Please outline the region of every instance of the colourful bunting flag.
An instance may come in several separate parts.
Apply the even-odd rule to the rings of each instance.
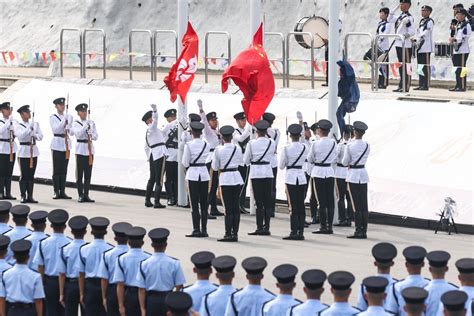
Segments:
[[[42,56],[43,64],[46,65],[47,63],[47,59],[46,52],[42,52]]]
[[[417,67],[417,71],[418,75],[423,76],[424,76],[424,71],[423,73],[424,65],[420,64],[418,64]]]
[[[11,61],[13,62],[15,58],[15,54],[14,53],[10,51],[11,52],[8,52],[10,60]]]
[[[8,63],[6,57],[6,52],[4,51],[2,51],[2,56],[5,64],[7,64]]]
[[[52,62],[55,62],[56,60],[55,52],[53,51],[51,51],[49,55],[50,55],[50,58]]]
[[[316,60],[314,61],[313,62],[313,67],[316,72],[320,72],[321,71],[319,67],[318,68],[317,60]]]
[[[467,76],[468,72],[468,68],[466,67],[462,67],[461,69],[460,78],[463,78]]]

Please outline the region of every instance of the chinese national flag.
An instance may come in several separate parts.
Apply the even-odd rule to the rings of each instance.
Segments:
[[[183,37],[182,42],[183,48],[181,53],[175,64],[171,68],[169,74],[165,77],[164,82],[169,90],[170,92],[170,98],[172,102],[176,101],[178,95],[179,95],[183,103],[194,79],[195,73],[197,68],[198,56],[198,47],[199,40],[197,35],[190,22],[188,22],[187,30]]]
[[[263,38],[263,25],[262,23],[254,36],[252,45],[243,51],[236,57],[225,71],[222,77],[221,86],[223,94],[228,88],[228,79],[232,79],[235,84],[240,88],[244,96],[242,103],[243,109],[247,117],[248,122],[252,125],[261,118],[271,101],[275,92],[275,84],[273,74],[270,67],[270,63],[266,53],[262,46]]]

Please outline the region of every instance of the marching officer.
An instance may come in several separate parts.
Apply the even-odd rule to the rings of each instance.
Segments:
[[[393,90],[395,92],[408,92],[411,84],[411,76],[408,75],[407,68],[407,64],[411,64],[412,52],[412,43],[410,38],[414,36],[416,31],[415,30],[413,16],[409,12],[411,5],[411,0],[400,0],[400,7],[401,13],[396,17],[393,11],[391,11],[387,22],[395,24],[395,33],[402,36],[405,40],[396,39],[395,44],[398,61],[402,64],[399,69],[400,81],[397,89]],[[405,76],[405,87],[403,87],[403,76]],[[403,65],[403,58],[405,54],[405,59],[406,65]],[[403,51],[403,40],[405,44]]]
[[[146,207],[163,208],[166,207],[160,203],[160,197],[162,189],[163,173],[164,175],[166,161],[166,157],[168,153],[164,140],[163,132],[158,127],[158,119],[157,108],[155,104],[151,105],[152,110],[144,114],[142,121],[148,126],[145,137],[146,142],[145,151],[149,164],[150,170],[150,174],[146,189],[145,204]],[[152,194],[154,194],[154,205],[151,201]]]
[[[459,9],[456,14],[455,18],[458,22],[456,26],[454,35],[449,39],[450,43],[453,44],[453,55],[452,57],[453,65],[456,69],[456,86],[449,91],[461,92],[466,91],[467,76],[463,70],[466,66],[468,57],[470,52],[469,41],[470,37],[472,33],[471,25],[467,19],[468,12],[464,9]]]
[[[352,207],[349,195],[347,191],[347,184],[346,180],[348,171],[348,166],[343,164],[344,153],[347,146],[351,141],[353,134],[353,129],[352,125],[345,125],[345,128],[343,136],[343,140],[337,144],[337,164],[335,170],[336,185],[338,212],[338,222],[334,226],[351,227],[351,221]]]
[[[177,204],[178,186],[178,163],[177,159],[178,151],[178,122],[176,118],[176,109],[168,109],[164,114],[164,116],[168,122],[165,126],[163,130],[163,134],[165,138],[165,143],[168,153],[166,161],[165,169],[166,175],[165,188],[167,196],[168,202],[166,203],[170,206],[173,206]]]
[[[5,271],[11,268],[12,266],[5,260],[8,251],[10,242],[10,238],[9,237],[4,235],[0,235],[0,276]]]
[[[379,9],[380,20],[377,26],[376,35],[384,35],[391,34],[392,32],[391,24],[387,20],[390,13],[390,9],[386,7]],[[389,64],[385,65],[380,65],[379,71],[378,82],[378,89],[386,89],[389,84]],[[382,36],[378,38],[378,47],[382,53],[386,53],[386,57],[384,58],[383,62],[389,62],[389,56],[388,52],[390,47],[389,38]]]
[[[426,306],[425,301],[428,295],[427,291],[421,288],[415,287],[408,287],[403,290],[401,294],[404,300],[404,307],[403,305],[404,315],[413,316],[420,316],[425,315]],[[402,315],[401,313],[396,315]]]
[[[69,137],[69,131],[71,128],[73,121],[73,116],[65,112],[65,98],[61,97],[54,100],[53,102],[57,111],[57,113],[50,115],[50,125],[54,136],[51,142],[51,146],[53,162],[53,174],[52,178],[53,182],[54,194],[53,199],[72,199],[66,195],[65,190],[67,174],[67,170],[69,159],[69,153],[71,146],[71,141]]]
[[[445,293],[441,296],[441,301],[444,308],[443,308],[445,315],[449,316],[464,315],[468,315],[465,307],[466,303],[473,303],[468,301],[468,296],[465,292],[457,290],[453,290]]]
[[[310,193],[310,201],[311,220],[311,224],[319,224],[319,203],[316,194],[316,190],[314,186],[314,182],[311,179],[312,170],[314,166],[306,158],[306,176]],[[316,122],[309,127],[314,137],[310,138],[308,142],[308,147],[311,149],[313,143],[319,139],[317,124]]]
[[[12,215],[15,228],[4,234],[9,237],[11,242],[12,243],[17,240],[23,239],[31,235],[31,231],[26,226],[28,219],[28,215],[30,212],[30,208],[26,205],[16,205],[12,207],[10,211]],[[13,259],[13,253],[10,248],[8,252],[6,259],[11,265],[15,263]]]
[[[334,297],[334,303],[329,307],[317,314],[323,316],[350,315],[354,315],[360,312],[360,310],[352,306],[348,303],[351,292],[351,287],[355,280],[355,278],[352,273],[344,271],[338,271],[331,273],[328,277],[328,281],[331,286],[331,291]]]
[[[321,303],[320,298],[324,290],[323,286],[327,278],[325,271],[314,269],[312,270],[307,270],[302,274],[301,278],[304,283],[304,291],[308,300],[304,303],[294,306],[290,310],[290,316],[294,316],[317,315],[321,311],[328,308],[329,306],[325,304]]]
[[[292,143],[286,146],[280,155],[280,159],[279,166],[282,170],[286,168],[285,184],[288,197],[288,204],[290,212],[291,230],[290,235],[282,238],[285,240],[304,240],[305,212],[305,191],[307,182],[305,174],[303,170],[303,166],[306,160],[309,150],[307,146],[299,141],[302,133],[302,126],[298,124],[293,124],[288,127],[288,130]]]
[[[15,140],[14,127],[17,122],[12,115],[12,109],[9,102],[0,103],[0,109],[3,117],[0,120],[0,165],[5,166],[1,168],[0,175],[0,200],[16,200],[16,198],[11,195],[11,184],[16,155],[18,148]]]
[[[185,145],[182,161],[183,166],[187,169],[186,174],[186,180],[188,181],[189,197],[192,209],[192,214],[193,232],[185,237],[208,237],[207,228],[208,188],[210,176],[206,167],[206,163],[210,150],[209,145],[205,140],[201,139],[202,130],[204,129],[204,124],[200,122],[191,122],[190,125],[194,139]]]
[[[244,112],[239,112],[233,116],[236,122],[237,126],[234,133],[233,138],[233,142],[239,145],[241,149],[242,153],[244,153],[247,145],[250,140],[252,133],[252,125],[248,124],[246,116]],[[250,214],[245,208],[245,204],[247,188],[248,178],[248,167],[245,165],[240,165],[238,168],[244,183],[241,188],[239,206],[241,214]]]
[[[0,234],[2,234],[2,235],[6,233],[12,229],[12,227],[8,224],[10,216],[10,209],[12,208],[12,204],[8,201],[0,201]]]
[[[95,152],[93,142],[98,139],[98,135],[94,121],[90,120],[88,117],[88,104],[82,103],[77,105],[75,109],[79,117],[79,120],[74,121],[71,128],[73,134],[76,138],[76,145],[75,149],[76,157],[76,183],[79,197],[78,200],[79,203],[88,202],[96,202],[90,198],[89,193],[92,171],[94,156]]]
[[[415,46],[417,51],[417,60],[418,66],[423,66],[423,74],[420,74],[419,79],[419,86],[413,90],[429,90],[431,74],[431,54],[434,49],[433,33],[434,21],[429,17],[432,12],[432,6],[424,5],[421,10],[422,19],[420,21],[419,27],[416,36],[413,40],[416,44]]]
[[[367,292],[364,295],[369,307],[364,311],[356,315],[371,316],[388,316],[393,314],[385,311],[384,306],[384,301],[386,288],[390,282],[386,278],[378,276],[372,276],[364,279],[362,283]]]
[[[362,139],[368,127],[364,122],[357,121],[353,124],[355,136],[355,139],[346,146],[342,163],[344,166],[348,166],[348,170],[346,182],[348,183],[348,192],[351,200],[355,218],[355,233],[347,238],[363,239],[367,239],[368,213],[368,201],[367,194],[369,177],[365,167],[370,151],[370,145]]]
[[[33,265],[33,260],[40,242],[46,238],[50,236],[45,233],[46,225],[46,221],[49,213],[45,211],[34,211],[29,214],[29,219],[30,219],[33,230],[29,236],[23,239],[31,241],[32,245],[30,252],[30,257],[28,262],[28,266],[37,272],[38,267]]]
[[[186,282],[180,261],[167,255],[165,252],[167,247],[167,241],[170,234],[169,230],[165,228],[156,228],[149,231],[148,236],[151,240],[151,244],[154,250],[153,255],[140,263],[140,270],[137,276],[139,291],[140,304],[142,315],[153,316],[166,316],[165,298],[174,288],[177,293],[182,293],[183,284]],[[188,309],[192,306],[192,300],[191,303]],[[156,267],[162,267],[157,270]]]
[[[243,164],[243,155],[240,146],[232,143],[234,129],[232,126],[226,125],[219,130],[224,142],[224,145],[216,147],[211,165],[212,170],[219,175],[219,184],[223,201],[223,205],[225,209],[225,234],[223,238],[217,240],[225,242],[234,242],[238,241],[238,234],[240,219],[240,212],[239,205],[241,189],[244,183],[240,173],[238,167]]]
[[[167,295],[165,299],[165,303],[168,311],[168,316],[177,316],[188,315],[189,313],[194,316],[198,315],[191,311],[190,310],[193,304],[192,298],[189,294],[181,292],[172,292]]]
[[[219,286],[216,290],[205,295],[201,307],[199,314],[201,316],[211,316],[224,315],[230,296],[237,290],[232,286],[232,282],[235,276],[234,269],[237,262],[235,258],[231,256],[221,256],[213,259],[212,261],[212,265],[216,271],[216,277],[219,281]]]
[[[293,297],[293,291],[296,285],[295,280],[296,275],[298,271],[297,267],[291,264],[283,264],[276,267],[273,271],[273,275],[277,280],[277,286],[279,289],[279,294],[273,299],[267,302],[263,306],[262,313],[264,316],[283,315],[287,315],[290,309],[302,303]]]
[[[278,128],[272,127],[275,119],[276,118],[274,114],[267,112],[263,114],[262,119],[268,122],[269,126],[266,136],[274,141],[275,149],[272,156],[271,155],[270,163],[272,170],[273,174],[272,187],[271,195],[272,199],[271,210],[270,208],[271,217],[274,217],[275,210],[276,204],[276,186],[278,167],[278,161],[277,152],[281,134]]]
[[[265,303],[275,298],[275,295],[261,286],[262,279],[264,278],[263,272],[267,266],[267,261],[260,257],[249,257],[242,261],[242,267],[246,272],[246,276],[249,284],[244,288],[233,293],[228,301],[226,309],[225,316],[258,316],[262,315],[262,308]]]
[[[328,137],[330,131],[333,125],[329,120],[324,119],[317,122],[317,126],[320,139],[313,143],[313,144],[308,155],[308,162],[313,164],[312,172],[311,176],[319,205],[320,211],[320,230],[312,232],[316,234],[333,234],[332,226],[333,222],[335,205],[334,200],[334,170],[332,166],[337,157],[336,142]]]
[[[455,264],[458,271],[458,278],[460,281],[461,287],[458,289],[467,293],[469,298],[467,304],[466,302],[466,307],[467,311],[472,313],[472,309],[471,302],[474,301],[474,281],[473,277],[474,271],[474,258],[464,258],[457,260]]]
[[[32,117],[29,105],[24,105],[17,110],[21,117],[21,122],[17,122],[14,128],[14,135],[17,136],[20,143],[20,147],[18,151],[18,155],[21,173],[21,176],[19,181],[21,196],[21,203],[38,203],[33,197],[34,177],[36,169],[38,156],[39,156],[39,150],[36,144],[36,141],[42,141],[43,135],[38,122],[34,122],[34,112],[33,115],[33,121],[29,121]]]
[[[249,177],[252,183],[252,190],[255,198],[256,210],[256,219],[257,229],[253,232],[247,234],[251,235],[271,235],[270,230],[270,222],[272,203],[271,194],[272,190],[273,176],[271,161],[276,149],[274,140],[267,138],[267,130],[270,126],[269,121],[261,120],[255,123],[257,131],[257,138],[250,141],[244,154],[244,163],[250,168]]]

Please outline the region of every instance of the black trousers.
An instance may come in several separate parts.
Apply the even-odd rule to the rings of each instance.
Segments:
[[[355,219],[356,233],[365,234],[367,233],[368,219],[368,200],[367,195],[368,185],[364,184],[348,183],[348,190],[350,195],[354,210],[355,214]]]
[[[307,183],[306,186],[305,191],[306,195],[309,187],[310,192],[310,201],[309,199],[310,206],[311,216],[313,219],[318,217],[318,207],[319,207],[317,199],[315,193],[314,184],[312,180],[311,179],[310,175],[306,174]],[[305,194],[305,198],[306,200],[306,196]]]
[[[328,60],[329,62],[329,44],[326,44],[325,53],[326,70],[325,77],[325,83],[328,84],[329,65]]]
[[[113,284],[109,283],[107,289],[106,295],[107,299],[107,316],[120,316],[118,304],[117,293],[116,288],[116,284]]]
[[[166,175],[165,188],[168,200],[172,200],[177,201],[178,195],[178,162],[172,161],[166,161],[165,166]]]
[[[165,303],[165,299],[168,294],[170,293],[170,291],[164,292],[151,291],[147,291],[146,294],[146,316],[166,316],[167,314],[167,308]]]
[[[254,195],[256,206],[256,218],[257,230],[265,230],[269,231],[270,227],[271,210],[272,204],[272,199],[271,194],[272,188],[273,178],[259,178],[255,179],[252,179],[252,188]]]
[[[470,54],[453,54],[452,60],[454,68],[455,67],[459,67],[456,71],[455,73],[456,77],[456,88],[462,89],[466,89],[467,77],[461,78],[462,67],[466,67],[467,62],[469,55]]]
[[[138,288],[136,287],[131,287],[125,286],[125,298],[124,302],[125,304],[126,316],[133,316],[140,315],[141,311],[140,312],[140,307],[138,293]]]
[[[239,231],[240,217],[239,199],[241,188],[238,184],[233,186],[221,186],[221,191],[225,209],[225,236],[237,236]]]
[[[352,211],[353,213],[350,198],[347,191],[347,183],[344,179],[336,178],[336,187],[338,195],[338,221],[341,222],[349,221],[353,218]]]
[[[84,315],[84,310],[80,302],[80,293],[79,288],[78,279],[74,279],[72,280],[66,279],[65,288],[64,298],[65,302],[65,316],[75,316],[79,315],[78,313],[79,307],[82,315]]]
[[[430,62],[431,58],[431,53],[417,53],[417,57],[418,65],[423,65],[423,75],[419,75],[419,87],[425,88],[429,88],[430,84],[431,74],[431,66]]]
[[[36,310],[34,304],[34,303],[29,306],[20,307],[13,304],[11,304],[7,302],[7,316],[36,316]]]
[[[378,84],[379,88],[386,88],[389,84],[389,65],[380,65],[379,67],[379,71]],[[389,58],[387,53],[387,56],[385,62],[389,62]]]
[[[99,315],[106,315],[104,307],[102,303],[101,280],[100,278],[86,278],[85,281],[84,296],[85,314],[86,316]]]
[[[412,48],[405,48],[405,52],[404,53],[402,47],[396,47],[396,51],[398,60],[401,64],[401,66],[399,69],[399,73],[400,77],[399,86],[400,89],[404,89],[407,93],[409,90],[409,88],[411,84],[411,76],[408,75],[407,71],[407,67],[406,67],[402,64],[403,60],[403,54],[405,53],[405,61],[407,65],[411,63],[412,53]],[[403,75],[404,73],[406,77],[405,83],[405,87],[401,86],[403,85]]]
[[[165,157],[164,156],[156,160],[153,160],[152,156],[150,156],[149,163],[150,172],[149,179],[147,183],[146,192],[146,200],[150,200],[154,191],[154,201],[156,205],[159,201],[162,188],[162,178],[164,170],[163,169],[165,161]]]
[[[53,182],[53,188],[55,192],[60,192],[64,193],[67,175],[67,170],[69,161],[66,157],[66,151],[58,151],[52,150],[53,162],[53,174],[52,178]]]
[[[286,184],[288,195],[289,200],[288,202],[291,209],[290,222],[291,235],[303,235],[305,222],[305,202],[304,204],[305,196],[305,192],[306,185],[294,185]]]
[[[65,315],[65,311],[63,306],[59,302],[59,284],[58,277],[50,276],[45,276],[44,281],[45,303],[46,316],[54,316]]]
[[[13,157],[12,161],[10,161],[10,155],[8,154],[0,154],[0,164],[1,168],[0,169],[0,197],[2,194],[6,195],[10,195],[11,191],[11,187],[12,175],[14,167],[16,156],[14,152],[12,157]]]
[[[34,177],[37,165],[37,157],[33,157],[33,168],[30,168],[30,158],[19,158],[20,169],[21,173],[19,183],[21,195],[23,198],[27,193],[29,198],[33,198]]]
[[[93,166],[89,164],[89,157],[84,155],[76,155],[76,183],[79,197],[86,196],[88,197],[90,188],[92,170]]]
[[[325,178],[318,178],[313,178],[313,183],[319,203],[319,213],[320,217],[321,229],[331,229],[334,215],[335,202],[334,199],[334,182],[335,182],[333,177]]]
[[[239,166],[238,169],[241,176],[244,182],[243,186],[241,186],[240,193],[239,202],[240,200],[239,204],[241,207],[245,207],[246,197],[247,188],[248,180],[248,174],[249,168],[246,166]]]
[[[208,201],[211,208],[211,210],[213,210],[217,208],[217,193],[219,181],[219,176],[217,171],[213,171],[212,174],[210,172],[211,180],[211,186],[209,192],[209,197]],[[208,170],[210,171],[211,167],[211,163],[207,163],[206,165]]]
[[[207,232],[207,228],[208,202],[208,189],[209,181],[188,181],[188,185],[190,198],[191,202],[192,213],[193,231],[202,231]]]
[[[275,211],[276,203],[276,189],[277,179],[278,167],[274,167],[276,168],[272,168],[273,176],[272,182],[271,197],[271,215],[273,216]]]

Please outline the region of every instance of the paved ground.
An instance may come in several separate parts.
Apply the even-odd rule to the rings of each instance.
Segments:
[[[319,268],[329,272],[342,269],[348,270],[355,274],[358,285],[364,277],[374,273],[373,260],[369,251],[375,243],[382,241],[392,241],[400,251],[392,274],[397,278],[405,277],[403,258],[401,254],[404,247],[415,244],[423,245],[428,251],[443,249],[447,250],[452,254],[451,267],[447,275],[452,283],[458,283],[454,261],[462,257],[474,257],[474,236],[466,235],[448,235],[444,233],[435,235],[432,231],[403,228],[380,225],[369,225],[369,240],[350,240],[345,237],[353,231],[348,228],[336,229],[335,235],[323,236],[308,233],[316,227],[311,227],[306,235],[306,241],[284,241],[280,238],[289,233],[289,223],[287,214],[278,214],[272,221],[272,237],[257,237],[247,236],[247,232],[255,230],[255,216],[242,216],[240,242],[229,244],[215,241],[222,236],[224,228],[223,218],[210,221],[208,230],[211,238],[203,239],[184,238],[184,235],[191,232],[191,217],[189,209],[177,208],[169,208],[160,210],[148,209],[143,206],[143,197],[99,192],[91,192],[91,197],[98,201],[94,204],[79,204],[75,201],[52,200],[51,186],[35,185],[35,198],[41,202],[33,206],[31,210],[51,210],[57,208],[64,208],[74,215],[82,214],[88,217],[99,216],[108,217],[112,222],[127,221],[137,226],[142,226],[149,230],[156,227],[167,227],[171,231],[168,253],[181,260],[188,282],[193,282],[192,268],[189,258],[196,251],[209,250],[218,255],[230,254],[238,259],[235,285],[241,287],[245,285],[245,275],[240,265],[241,260],[249,256],[263,256],[269,263],[265,276],[264,285],[272,291],[276,290],[271,271],[277,264],[292,263],[299,267],[300,273],[309,268]],[[298,276],[296,296],[303,300],[302,286]],[[350,300],[355,303],[358,290],[357,286]],[[18,184],[14,182],[14,195],[19,197]],[[328,290],[322,297],[329,302],[330,296]],[[106,239],[113,243],[113,236],[110,232]],[[68,193],[75,197],[74,189],[69,189]],[[424,276],[429,277],[428,268],[424,269]],[[145,249],[151,251],[147,238]]]

